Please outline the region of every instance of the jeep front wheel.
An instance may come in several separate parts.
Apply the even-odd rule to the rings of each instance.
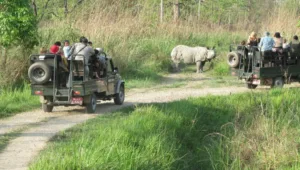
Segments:
[[[122,105],[124,101],[125,97],[125,92],[124,85],[121,85],[120,88],[119,93],[116,94],[114,99],[114,103],[117,105]]]

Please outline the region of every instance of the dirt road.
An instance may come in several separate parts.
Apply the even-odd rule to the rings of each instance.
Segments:
[[[11,140],[7,146],[0,153],[0,169],[26,169],[30,163],[46,145],[48,140],[60,131],[65,130],[77,124],[82,123],[87,120],[103,114],[107,113],[126,107],[135,105],[141,103],[158,103],[174,101],[190,97],[213,95],[226,95],[248,91],[248,88],[240,87],[202,88],[192,88],[192,86],[200,82],[203,77],[199,76],[195,81],[188,81],[184,86],[176,88],[165,88],[161,85],[159,88],[143,89],[133,89],[127,92],[125,102],[122,106],[114,105],[112,101],[98,104],[97,109],[95,114],[84,114],[84,108],[80,107],[55,107],[53,113],[43,113],[40,109],[29,112],[19,114],[8,119],[0,120],[0,136],[15,131],[22,131],[15,139]],[[172,81],[166,82],[171,84],[177,81],[172,76]]]

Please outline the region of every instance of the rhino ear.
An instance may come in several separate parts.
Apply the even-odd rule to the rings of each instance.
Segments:
[[[209,46],[206,47],[209,51],[210,47]]]

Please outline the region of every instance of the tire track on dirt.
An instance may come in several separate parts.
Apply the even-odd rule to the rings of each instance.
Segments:
[[[111,102],[105,102],[97,106],[96,114],[85,114],[83,107],[56,107],[53,113],[47,114],[40,110],[36,110],[31,112],[22,113],[8,119],[0,121],[0,132],[2,133],[11,131],[12,129],[19,128],[29,123],[35,123],[39,122],[36,126],[24,131],[16,138],[12,140],[0,154],[0,169],[27,169],[30,162],[34,160],[34,159],[42,149],[44,149],[48,141],[57,133],[73,126],[84,122],[87,120],[103,114],[118,110],[122,108],[139,104],[163,103],[183,99],[190,97],[194,97],[210,95],[227,95],[249,91],[245,88],[241,87],[228,87],[218,88],[196,89],[187,88],[187,89],[183,88],[179,88],[144,90],[138,90],[127,94],[125,102],[122,106],[115,105]],[[41,121],[46,119],[48,121]]]

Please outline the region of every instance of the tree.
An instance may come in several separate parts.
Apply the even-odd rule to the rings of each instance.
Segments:
[[[174,21],[177,22],[180,16],[180,5],[179,0],[175,0],[174,3],[174,7],[173,11],[174,15]]]
[[[0,7],[1,8],[0,15],[0,46],[4,49],[4,53],[2,57],[2,68],[6,68],[5,67],[7,59],[7,49],[16,44],[23,46],[26,48],[31,48],[37,44],[37,23],[36,18],[32,9],[30,5],[30,0],[0,0]]]

